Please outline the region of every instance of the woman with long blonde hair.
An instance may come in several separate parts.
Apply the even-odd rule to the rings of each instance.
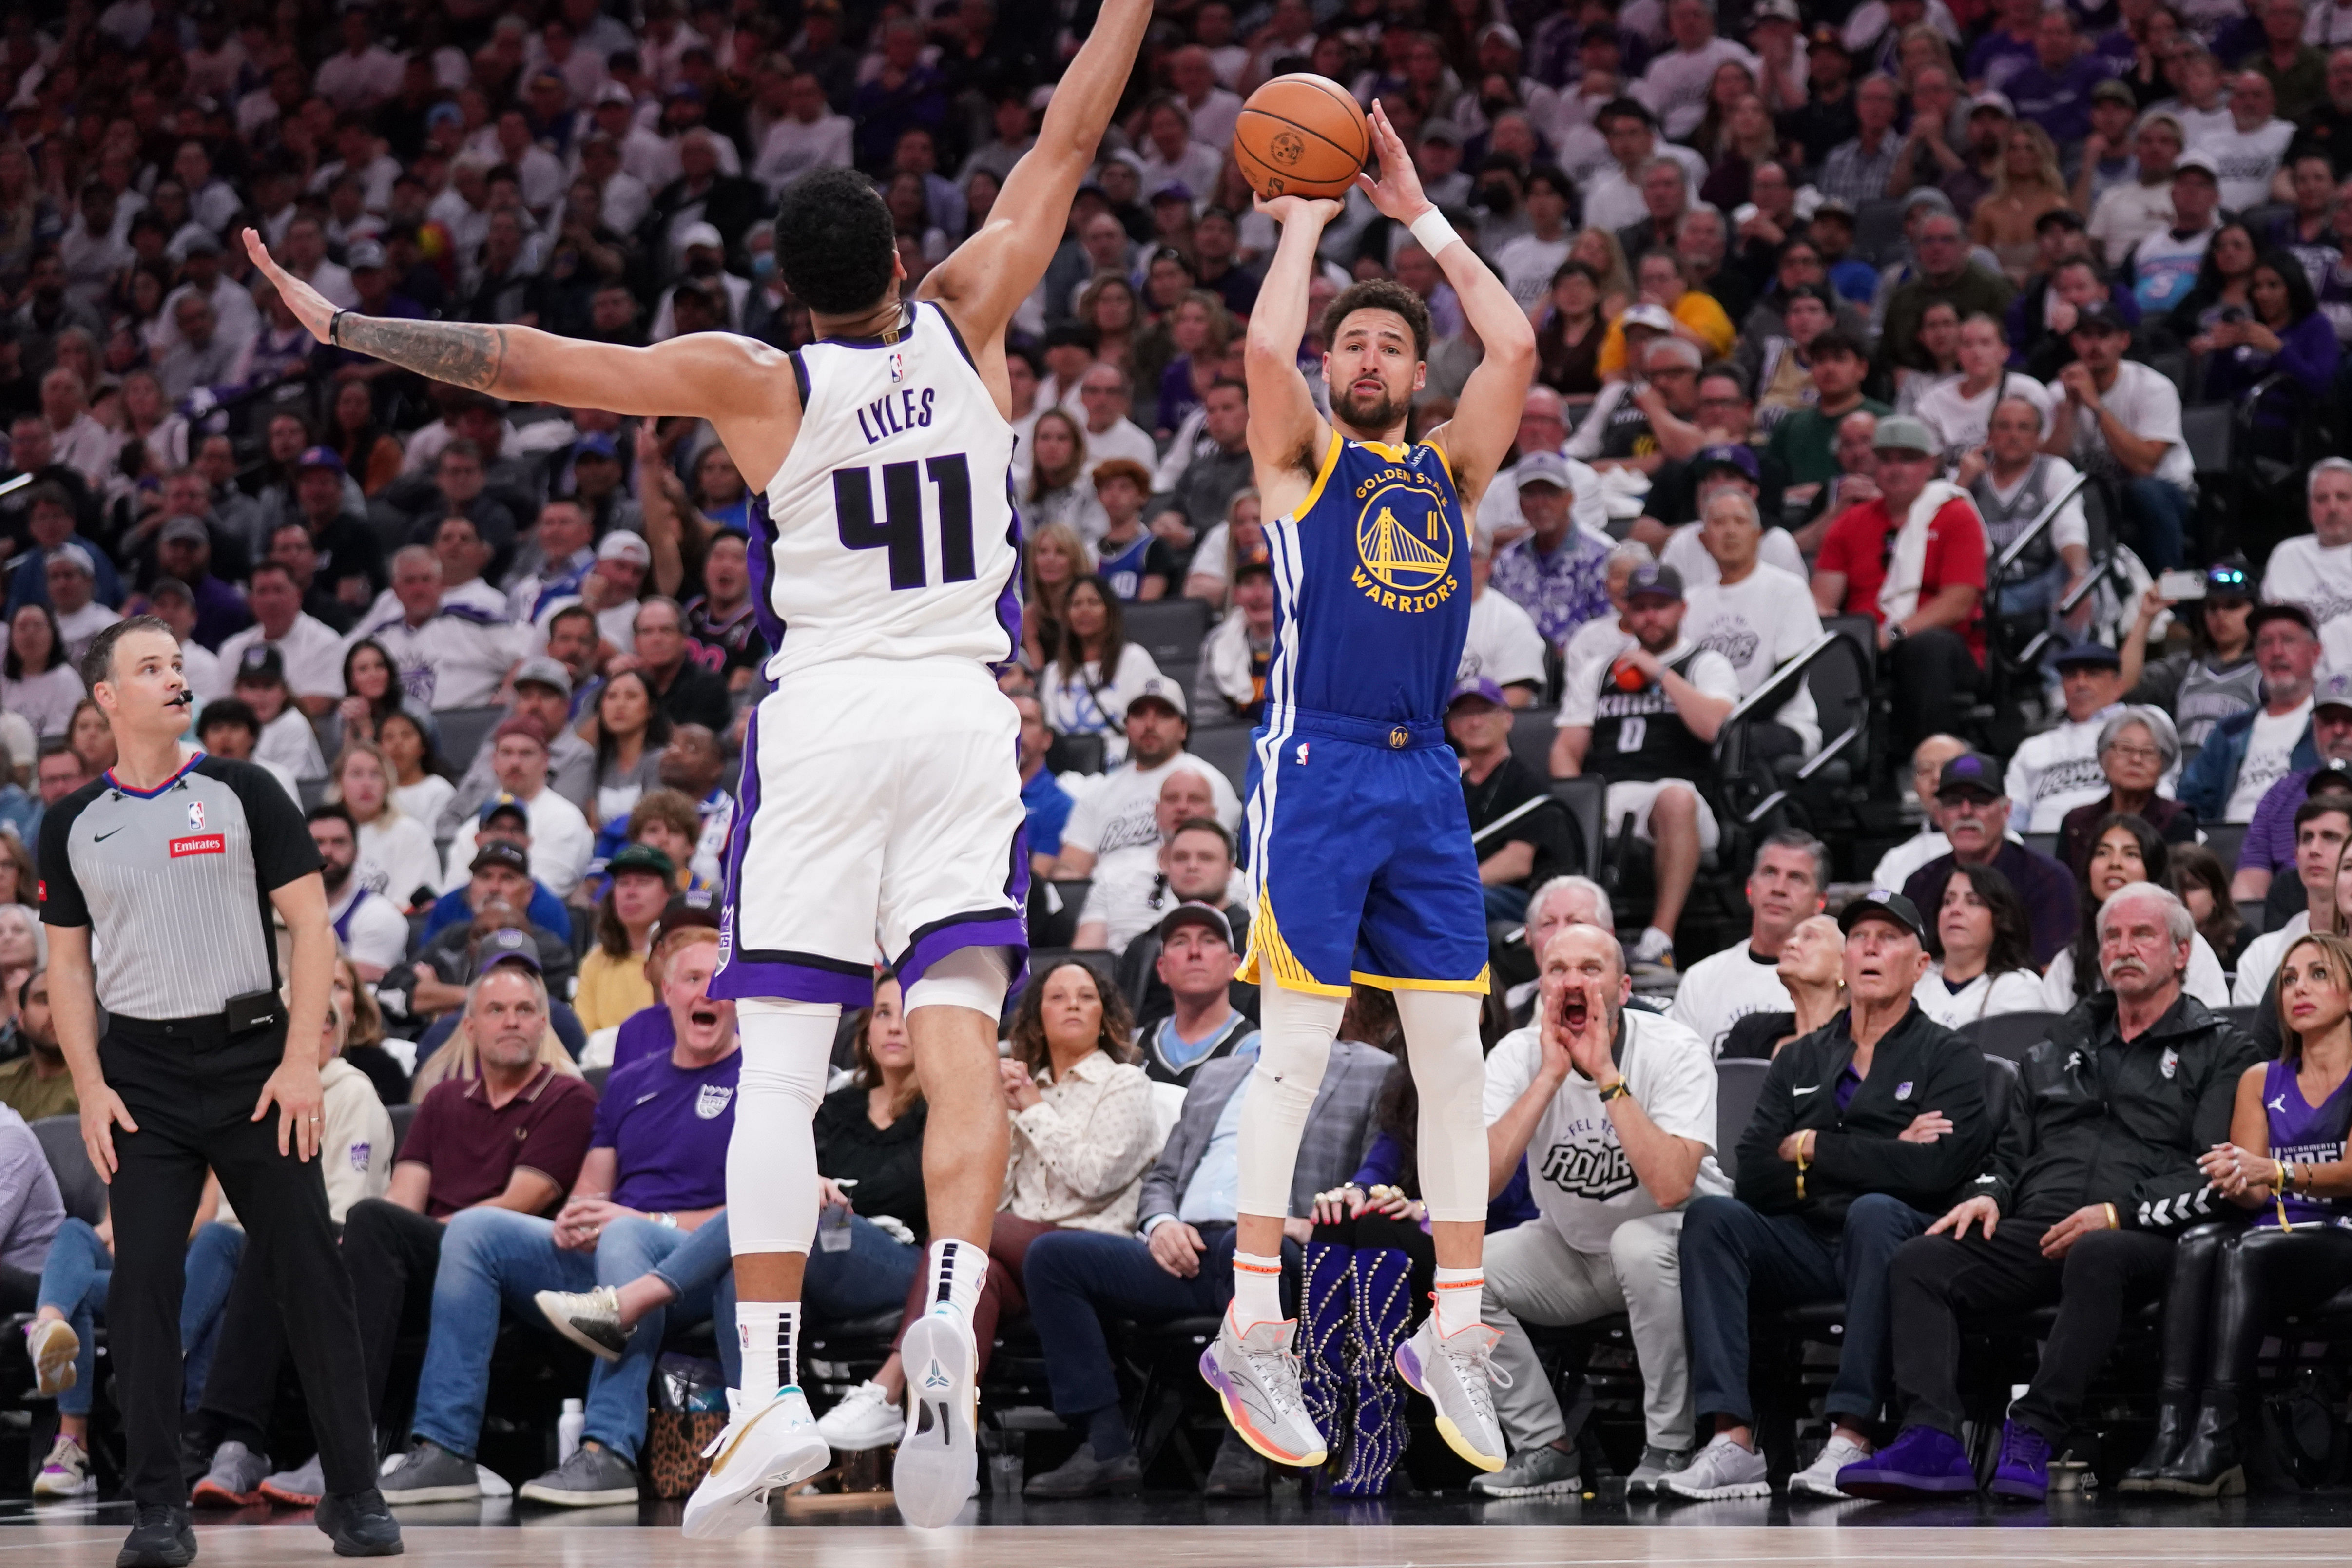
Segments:
[[[357,874],[371,890],[384,895],[404,911],[418,901],[431,902],[441,868],[430,828],[402,812],[394,796],[398,775],[380,746],[373,741],[349,740],[331,770],[328,798],[340,802],[353,817],[360,859]]]
[[[2068,193],[2054,144],[2041,125],[2020,120],[2005,134],[1991,191],[1978,203],[1970,223],[1970,238],[1994,251],[2012,283],[2021,287],[2032,271],[2037,257],[2036,223],[2043,214],[2068,205]]]
[[[1066,521],[1049,521],[1031,531],[1025,542],[1023,559],[1024,595],[1022,636],[1024,658],[1034,669],[1041,670],[1059,652],[1066,597],[1076,583],[1094,569],[1093,554],[1077,530]]]
[[[1612,320],[1631,303],[1636,288],[1622,246],[1613,232],[1601,227],[1588,227],[1579,231],[1572,239],[1566,260],[1580,262],[1593,272],[1601,293],[1601,312],[1605,319]]]

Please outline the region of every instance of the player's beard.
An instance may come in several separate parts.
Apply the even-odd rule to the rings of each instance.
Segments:
[[[1360,433],[1384,434],[1404,421],[1406,410],[1383,384],[1378,397],[1360,397],[1352,389],[1333,395],[1332,413],[1339,422]]]

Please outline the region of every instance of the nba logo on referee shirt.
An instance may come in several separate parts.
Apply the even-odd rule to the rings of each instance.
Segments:
[[[201,831],[205,826],[205,809],[201,801],[190,801],[187,808],[189,827],[193,831]]]

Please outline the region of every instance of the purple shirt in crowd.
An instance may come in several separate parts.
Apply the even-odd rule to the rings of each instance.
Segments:
[[[598,1104],[590,1148],[613,1148],[618,1160],[613,1202],[647,1213],[720,1207],[726,1201],[725,1166],[733,1118],[741,1053],[738,1051],[693,1070],[677,1067],[667,1052],[614,1070]]]

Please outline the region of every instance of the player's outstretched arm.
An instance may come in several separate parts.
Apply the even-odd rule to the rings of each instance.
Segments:
[[[1098,144],[1128,82],[1152,11],[1151,0],[1104,0],[1097,21],[1049,100],[1035,142],[1009,173],[987,224],[926,276],[917,294],[944,305],[969,343],[992,340],[1000,335],[1021,303],[1035,289],[1063,239],[1075,194],[1097,157]]]
[[[723,333],[694,333],[645,348],[597,343],[518,326],[374,318],[343,310],[273,260],[254,229],[244,233],[247,252],[306,329],[319,341],[369,355],[434,379],[511,400],[602,409],[622,415],[756,417],[769,401],[796,397],[792,375],[775,374],[783,357],[756,340]]]
[[[1535,335],[1527,315],[1504,285],[1467,244],[1456,238],[1429,248],[1484,345],[1484,358],[1465,383],[1453,419],[1427,438],[1444,450],[1465,510],[1474,510],[1484,489],[1512,450],[1522,407],[1537,365]],[[1377,100],[1370,115],[1374,148],[1381,171],[1379,181],[1360,174],[1358,181],[1379,212],[1408,226],[1437,208],[1425,195],[1407,150]]]
[[[1343,210],[1340,202],[1286,195],[1270,200],[1258,198],[1255,205],[1279,225],[1279,239],[1249,319],[1244,345],[1244,372],[1249,396],[1248,441],[1262,491],[1279,475],[1315,474],[1330,437],[1297,358],[1307,324],[1308,292],[1322,232]],[[1278,504],[1268,495],[1269,510]]]

